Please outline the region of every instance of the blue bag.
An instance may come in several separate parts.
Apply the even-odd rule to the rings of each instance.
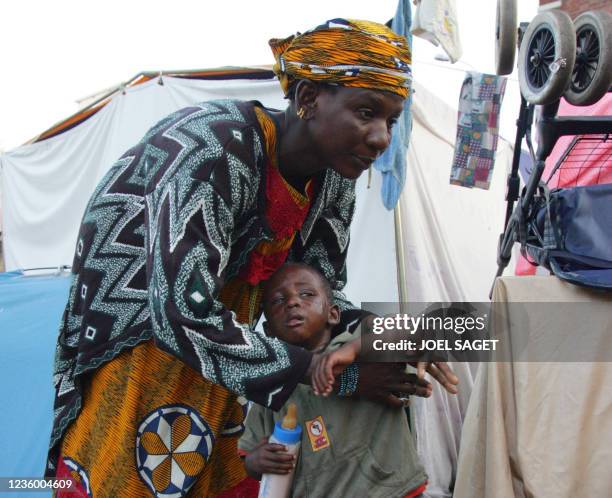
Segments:
[[[612,290],[612,184],[607,184],[551,190],[541,182],[539,188],[539,195],[534,198],[533,206],[519,225],[518,236],[522,252],[535,263],[551,270],[557,277],[578,285],[601,289]]]

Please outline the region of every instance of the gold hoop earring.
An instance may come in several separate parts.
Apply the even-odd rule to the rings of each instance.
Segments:
[[[304,119],[305,112],[304,108],[300,108],[297,112],[296,115],[297,113],[298,118],[303,119]]]

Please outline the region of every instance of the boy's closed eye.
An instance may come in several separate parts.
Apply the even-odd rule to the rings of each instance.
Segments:
[[[274,295],[276,296],[272,296],[269,302],[271,305],[275,305],[280,304],[285,300],[284,296],[280,295]]]

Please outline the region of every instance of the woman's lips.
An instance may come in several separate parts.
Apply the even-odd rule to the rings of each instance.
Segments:
[[[362,166],[362,170],[367,170],[371,166],[375,159],[371,157],[358,155],[353,154],[352,157],[356,159]]]

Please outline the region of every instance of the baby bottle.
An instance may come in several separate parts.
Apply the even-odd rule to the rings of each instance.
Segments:
[[[281,423],[277,422],[274,429],[273,433],[269,439],[270,443],[282,444],[287,448],[287,452],[297,457],[299,451],[302,431],[301,427],[297,425],[297,409],[295,403],[290,403],[286,414]],[[261,480],[258,498],[289,498],[293,479],[294,470],[287,474],[264,474]]]

